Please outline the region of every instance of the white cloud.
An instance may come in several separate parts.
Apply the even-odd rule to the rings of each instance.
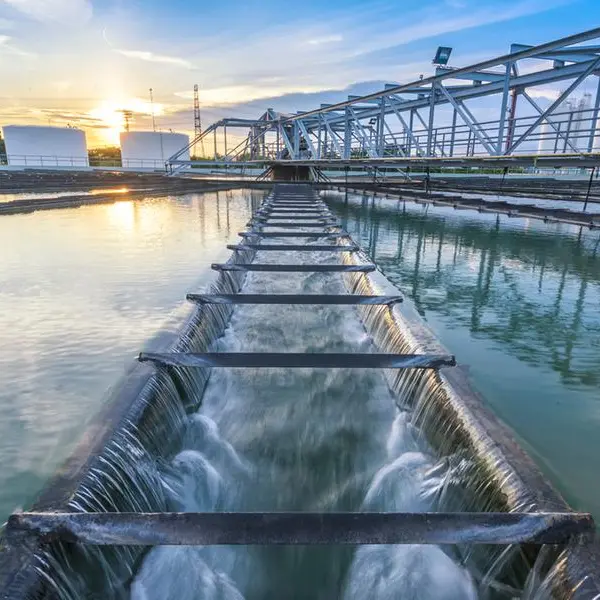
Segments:
[[[319,45],[340,42],[343,40],[343,36],[338,34],[333,34],[335,35],[330,35],[316,38],[307,40],[307,43],[311,45]]]
[[[235,85],[216,88],[200,90],[200,102],[202,106],[209,107],[214,107],[230,105],[257,100],[277,97],[284,94],[295,93],[307,93],[318,92],[323,89],[323,85],[307,85],[299,86],[289,85],[266,87],[267,86],[241,85]],[[176,92],[175,96],[188,99],[194,95],[188,91]]]
[[[0,18],[0,30],[9,30],[14,28],[14,22],[8,19]]]
[[[531,87],[526,89],[528,95],[533,98],[537,98],[546,99],[551,101],[555,101],[561,95],[561,91],[557,89],[545,88],[540,87],[536,88]]]
[[[91,0],[0,0],[0,3],[4,3],[32,18],[41,21],[54,21],[69,24],[78,24],[86,22],[90,20],[93,12]]]
[[[9,36],[0,34],[0,52],[2,52],[26,58],[31,58],[36,56],[35,54],[24,50],[18,47],[14,46],[11,42],[12,38]]]
[[[412,15],[416,18],[414,23],[400,27],[394,27],[392,32],[375,36],[363,36],[367,40],[373,40],[363,44],[355,43],[348,58],[397,46],[441,35],[503,22],[543,12],[565,4],[568,0],[525,0],[520,2],[508,3],[501,7],[490,5],[483,5],[468,11],[463,9],[456,14],[448,13],[438,15],[429,9]]]
[[[195,66],[189,61],[183,58],[156,54],[150,51],[135,50],[115,49],[115,51],[122,55],[127,57],[150,62],[166,64],[184,67],[192,70]]]

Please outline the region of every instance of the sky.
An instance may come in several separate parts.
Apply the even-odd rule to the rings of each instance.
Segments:
[[[122,110],[134,110],[132,130],[152,129],[150,91],[152,87],[157,129],[193,133],[193,85],[199,84],[203,126],[226,116],[257,118],[268,106],[284,112],[309,109],[322,103],[343,100],[350,93],[364,93],[382,88],[384,83],[410,81],[433,72],[432,59],[438,44],[454,47],[450,65],[462,66],[508,52],[511,43],[538,44],[600,25],[600,0],[305,0],[296,2],[267,0],[224,0],[215,3],[202,0],[0,0],[0,125],[21,124],[83,127],[90,147],[114,145],[124,125]]]

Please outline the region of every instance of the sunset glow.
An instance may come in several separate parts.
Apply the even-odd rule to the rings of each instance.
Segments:
[[[263,10],[249,10],[245,3],[192,3],[186,0],[127,2],[120,0],[0,0],[0,77],[4,85],[0,100],[0,125],[36,125],[83,128],[89,148],[117,144],[125,125],[124,110],[131,111],[130,130],[149,131],[153,128],[149,89],[154,91],[156,129],[194,135],[193,88],[198,83],[203,128],[225,117],[256,118],[269,107],[282,114],[302,110],[382,89],[387,82],[411,81],[432,72],[431,57],[437,45],[453,45],[453,61],[462,66],[507,51],[512,42],[535,44],[585,29],[600,16],[600,3],[590,0],[427,0],[417,2],[337,0],[319,3],[319,20],[299,16],[295,5],[266,0],[260,3]],[[558,86],[547,85],[539,102],[545,105],[561,91]],[[532,31],[530,19],[535,18],[541,26]]]
[[[103,102],[97,107],[89,111],[89,116],[95,119],[99,122],[98,131],[106,145],[119,145],[119,134],[124,131],[126,126],[125,111],[130,111],[133,113],[130,120],[130,127],[135,128],[136,117],[151,117],[153,111],[156,118],[164,114],[164,106],[159,103],[155,103],[153,108],[149,100],[145,100],[138,98],[131,98],[123,100],[107,100]]]

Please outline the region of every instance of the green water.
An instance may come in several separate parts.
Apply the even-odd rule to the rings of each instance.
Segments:
[[[167,322],[176,321],[178,312],[185,309],[185,293],[206,290],[213,278],[210,263],[225,261],[231,254],[225,245],[236,242],[251,213],[251,205],[265,194],[260,191],[239,190],[223,193],[193,194],[135,202],[127,199],[111,204],[0,217],[0,237],[3,243],[0,259],[0,524],[15,508],[27,506],[80,440],[90,419],[97,413],[109,390],[131,365],[139,351]]]
[[[515,434],[574,509],[591,511],[600,520],[600,481],[597,474],[600,458],[600,232],[573,227],[444,208],[424,207],[408,202],[362,196],[327,193],[326,197],[352,236],[364,247],[380,268],[414,303],[439,338],[463,365],[467,365],[473,382],[497,414],[514,429]]]

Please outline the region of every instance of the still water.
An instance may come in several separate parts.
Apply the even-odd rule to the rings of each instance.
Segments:
[[[357,195],[345,195],[331,192],[325,195],[351,235],[363,246],[383,272],[410,297],[436,334],[462,365],[467,365],[474,383],[497,414],[511,426],[520,440],[575,509],[591,511],[600,519],[600,481],[597,476],[600,453],[600,233],[562,224],[547,225],[540,222],[437,207],[424,207],[408,202]]]
[[[138,202],[122,201],[113,204],[0,217],[0,295],[0,523],[15,507],[26,505],[78,442],[86,422],[96,413],[109,387],[117,381],[147,340],[159,330],[167,318],[183,306],[187,291],[200,290],[214,277],[209,263],[226,260],[230,253],[225,244],[236,241],[238,231],[243,230],[251,212],[251,196],[262,197],[262,192],[237,191],[200,195],[196,194]]]

